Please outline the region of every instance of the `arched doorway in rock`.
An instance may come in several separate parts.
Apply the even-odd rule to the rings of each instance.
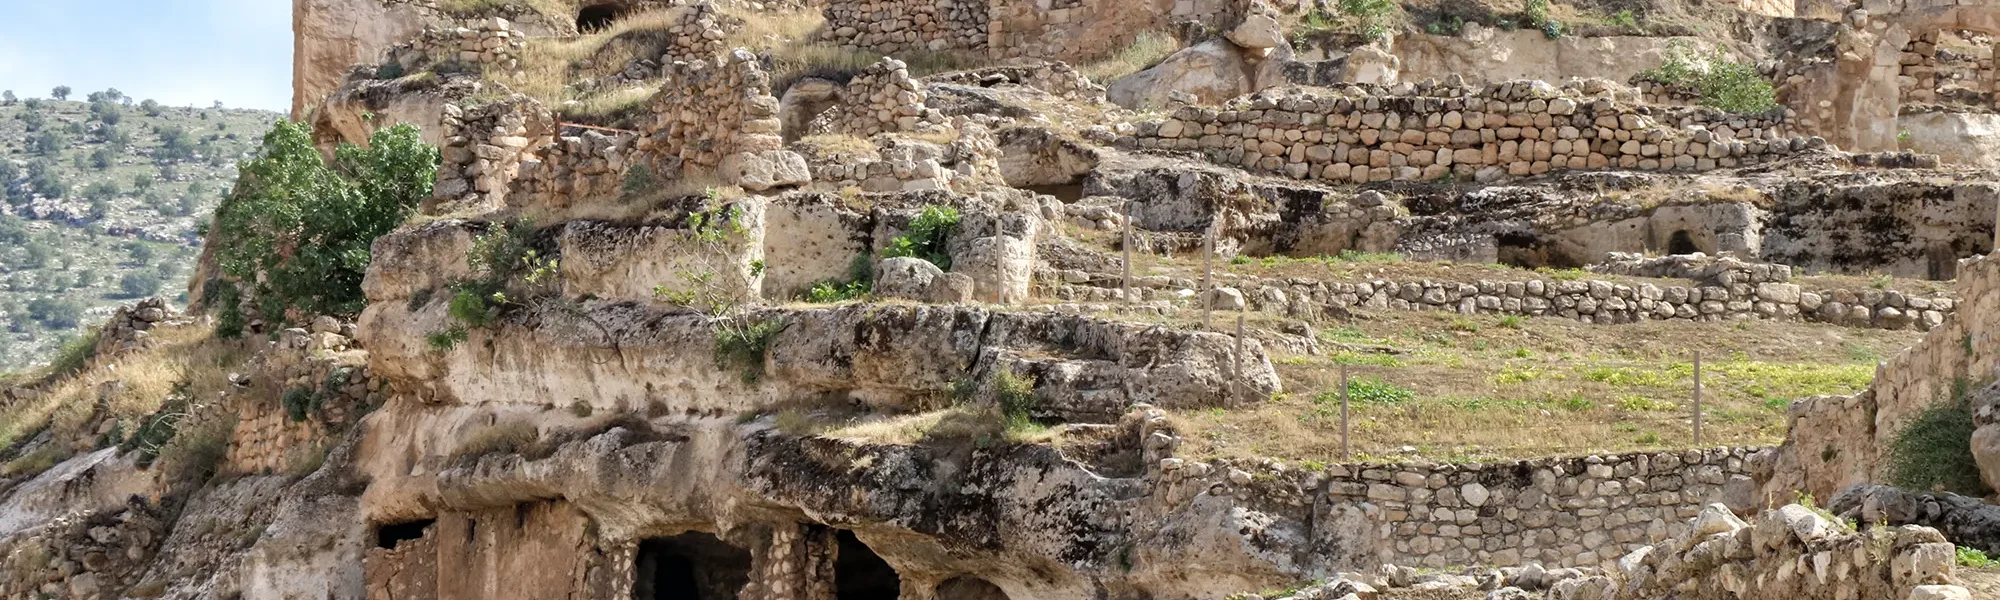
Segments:
[[[734,600],[749,581],[752,556],[747,550],[731,545],[708,533],[690,532],[672,537],[647,539],[641,542],[634,564],[633,600]]]
[[[837,550],[834,580],[837,600],[897,600],[901,591],[901,578],[889,564],[848,530],[838,530],[837,535]]]
[[[1667,255],[1681,255],[1697,253],[1701,251],[1687,230],[1677,230],[1670,235],[1667,245]]]
[[[966,575],[949,579],[938,586],[934,600],[1011,600],[1001,588],[982,578]]]
[[[593,4],[579,9],[576,25],[579,33],[589,33],[609,28],[624,12],[624,7],[617,4]]]

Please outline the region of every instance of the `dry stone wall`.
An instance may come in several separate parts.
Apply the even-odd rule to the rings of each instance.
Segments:
[[[1213,30],[1230,26],[1249,8],[1244,0],[1174,0],[1170,2],[1138,2],[1108,0],[830,0],[824,10],[828,24],[824,34],[829,42],[883,52],[930,51],[963,51],[980,53],[991,59],[1032,58],[1075,61],[1104,57],[1131,43],[1140,32],[1197,22]]]
[[[1440,85],[1424,89],[1410,87],[1350,86],[1338,91],[1295,88],[1255,95],[1220,108],[1182,107],[1169,119],[1140,123],[1137,137],[1125,142],[1140,148],[1203,152],[1211,161],[1294,178],[1357,183],[1458,178],[1485,182],[1562,170],[1615,168],[1670,171],[1701,171],[1752,164],[1826,145],[1815,138],[1778,138],[1775,128],[1759,128],[1744,120],[1740,129],[1699,112],[1652,112],[1608,100],[1570,97],[1539,80],[1497,84],[1484,90]]]
[[[997,161],[1000,151],[995,140],[985,127],[961,119],[949,130],[957,135],[943,144],[910,137],[878,136],[873,140],[875,147],[873,154],[844,154],[821,152],[803,148],[815,180],[839,189],[857,188],[864,192],[889,192],[947,190],[969,193],[1006,184]]]
[[[639,158],[634,153],[636,136],[624,133],[605,134],[592,130],[585,130],[579,134],[562,136],[521,160],[517,179],[513,183],[508,203],[518,206],[536,205],[554,208],[561,208],[592,199],[618,195],[622,192],[627,169],[634,165]]]
[[[261,354],[251,373],[240,377],[225,402],[232,406],[237,418],[226,456],[227,469],[237,473],[282,473],[294,465],[314,462],[313,454],[324,451],[330,433],[340,431],[358,422],[368,409],[387,401],[382,382],[370,377],[365,354],[354,339],[355,327],[325,317],[315,320],[311,329],[297,328],[281,332],[274,347]]]
[[[1994,88],[1996,77],[1992,52],[1993,40],[1989,35],[1970,32],[1951,32],[1934,30],[1921,33],[1906,44],[1900,56],[1900,70],[1897,79],[1904,103],[1929,103],[1962,105],[1994,109]],[[1976,47],[1983,47],[1984,53],[1966,53]]]
[[[1948,400],[1956,381],[1979,382],[1996,376],[1994,365],[2000,364],[2000,321],[1991,316],[2000,313],[2000,262],[1989,256],[1960,261],[1956,311],[1914,345],[1879,365],[1870,388],[1852,396],[1822,396],[1794,402],[1787,414],[1787,440],[1770,459],[1772,476],[1765,492],[1782,496],[1798,489],[1826,499],[1851,485],[1885,480],[1886,459],[1883,454],[1910,418],[1935,403]]]
[[[666,84],[649,102],[653,118],[636,144],[637,150],[648,157],[653,173],[665,179],[675,179],[714,170],[724,181],[757,191],[810,181],[802,156],[784,150],[778,100],[770,95],[770,78],[754,55],[739,49],[715,59],[671,64]]]
[[[1384,562],[1431,567],[1472,564],[1517,565],[1527,562],[1591,566],[1654,542],[1689,533],[1688,521],[1706,504],[1728,500],[1747,509],[1754,506],[1746,461],[1755,448],[1712,449],[1524,461],[1470,466],[1409,464],[1405,465],[1337,465],[1326,469],[1326,492],[1334,501],[1362,504],[1364,512],[1378,524],[1377,534],[1391,546]]]
[[[1799,285],[1773,281],[1666,285],[1575,279],[1458,282],[1450,281],[1388,281],[1324,282],[1304,278],[1268,279],[1221,274],[1217,284],[1236,289],[1249,309],[1305,318],[1318,318],[1355,309],[1455,311],[1459,313],[1562,317],[1588,323],[1615,324],[1668,319],[1711,321],[1742,319],[1799,320],[1865,328],[1929,330],[1944,322],[1958,303],[1948,295],[1921,296],[1882,289],[1807,291]],[[1041,272],[1042,296],[1067,301],[1103,302],[1122,299],[1121,280],[1114,276],[1099,276],[1080,270],[1050,270]],[[1196,281],[1161,276],[1134,277],[1134,300],[1186,301],[1195,297]]]
[[[30,600],[65,598],[84,599],[125,597],[139,583],[144,569],[166,537],[171,524],[160,508],[148,506],[135,497],[125,507],[84,514],[71,514],[58,517],[35,529],[0,540],[0,598]]]
[[[507,73],[519,71],[519,60],[527,42],[527,35],[513,28],[512,23],[500,16],[475,21],[466,26],[446,28],[432,26],[427,28],[416,38],[388,50],[388,60],[404,72],[413,72],[422,67],[450,63],[464,70]],[[378,71],[378,76],[391,74]]]
[[[926,106],[927,92],[911,75],[905,62],[886,57],[857,73],[838,94],[838,104],[816,119],[810,128],[815,132],[870,136],[880,133],[941,131],[946,124],[945,115]]]
[[[503,202],[526,161],[532,160],[533,150],[550,144],[554,130],[554,116],[531,99],[517,95],[503,101],[468,109],[449,103],[444,108],[444,125],[451,133],[441,146],[441,162],[433,195],[436,202],[457,207],[469,207],[483,204],[497,207]]]

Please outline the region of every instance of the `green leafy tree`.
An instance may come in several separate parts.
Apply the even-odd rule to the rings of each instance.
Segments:
[[[151,296],[157,293],[163,284],[160,276],[152,272],[138,271],[124,275],[119,282],[120,289],[127,297],[134,298]]]
[[[330,166],[321,158],[304,123],[280,122],[266,135],[259,157],[242,164],[240,183],[216,213],[213,238],[222,272],[239,282],[254,282],[267,318],[279,318],[295,308],[298,315],[353,315],[366,305],[360,286],[370,255],[371,241],[402,223],[418,202],[430,196],[439,160],[438,149],[423,142],[416,127],[400,125],[375,132],[366,148],[342,144]]]
[[[0,93],[0,103],[4,103],[4,105],[14,105],[18,100],[16,94],[11,90],[5,90],[4,93]]]
[[[187,160],[194,157],[196,142],[185,129],[177,125],[169,126],[156,126],[154,130],[160,141],[160,145],[155,151],[154,156],[156,160],[166,162]]]
[[[54,130],[44,130],[35,136],[31,141],[32,149],[38,154],[46,156],[59,155],[67,143],[61,134]]]
[[[99,170],[107,169],[115,164],[115,154],[110,148],[98,148],[92,152],[89,158],[90,163],[93,168]]]
[[[151,99],[147,99],[140,103],[141,110],[151,117],[159,117],[163,113],[164,107],[156,101]]]
[[[52,91],[51,96],[58,100],[67,100],[73,90],[68,86],[57,86]]]

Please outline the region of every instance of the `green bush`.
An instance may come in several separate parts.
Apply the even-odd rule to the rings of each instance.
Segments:
[[[282,397],[281,403],[291,421],[296,422],[303,422],[307,420],[311,413],[318,409],[320,402],[319,395],[309,388],[297,387],[286,391]]]
[[[804,295],[807,302],[818,304],[829,304],[862,298],[872,292],[873,264],[869,255],[856,255],[851,261],[847,278],[843,280],[828,280],[815,283]]]
[[[1981,498],[1989,492],[1980,477],[1978,466],[1971,452],[1970,439],[1975,427],[1964,390],[1966,385],[1956,385],[1951,396],[1918,413],[1897,432],[1888,452],[1888,482],[1909,490],[1944,491]]]
[[[1955,555],[1957,565],[1962,567],[1986,569],[2000,566],[2000,561],[1992,560],[1983,550],[1957,545]]]
[[[787,325],[782,320],[772,319],[750,322],[746,319],[719,319],[715,329],[714,360],[719,366],[742,368],[742,378],[745,383],[753,384],[761,380],[764,374],[765,359],[771,344]]]
[[[377,131],[366,146],[340,145],[332,165],[323,160],[304,124],[281,121],[266,135],[259,156],[242,164],[239,184],[218,209],[214,223],[216,255],[224,273],[236,281],[255,286],[267,319],[291,323],[291,318],[318,315],[352,316],[367,304],[360,287],[368,263],[372,240],[400,225],[420,201],[430,197],[440,154],[436,148],[423,142],[417,128],[404,124]]]
[[[1758,113],[1777,107],[1774,89],[1770,81],[1759,74],[1754,64],[1729,60],[1719,49],[1704,55],[1684,44],[1674,43],[1668,47],[1668,58],[1660,67],[1641,72],[1639,78],[1657,83],[1685,87],[1694,91],[1703,105],[1735,113]]]
[[[923,259],[948,272],[952,264],[947,245],[949,238],[962,217],[954,208],[933,205],[924,207],[920,215],[910,223],[904,235],[893,238],[883,252],[884,258],[914,257]]]
[[[1036,380],[1032,377],[1021,376],[1010,370],[1002,369],[995,374],[994,383],[995,398],[1004,420],[1004,429],[1009,432],[1020,432],[1033,427],[1033,412],[1040,407],[1040,402],[1035,393]]]
[[[474,277],[452,283],[448,314],[453,323],[444,330],[427,335],[428,344],[439,350],[449,350],[469,337],[469,330],[489,326],[503,309],[553,293],[560,266],[558,259],[543,256],[534,246],[536,232],[531,223],[524,219],[493,226],[475,239],[467,254],[467,262]]]
[[[1382,38],[1390,33],[1395,26],[1398,7],[1394,0],[1340,0],[1339,8],[1342,13],[1357,20],[1359,32],[1371,40]]]

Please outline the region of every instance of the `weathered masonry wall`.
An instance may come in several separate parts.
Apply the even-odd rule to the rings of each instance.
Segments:
[[[2000,362],[2000,303],[2000,261],[1988,256],[1959,262],[1958,310],[1914,345],[1879,365],[1871,387],[1855,395],[1817,397],[1795,402],[1788,413],[1788,438],[1773,457],[1773,476],[1766,492],[1780,495],[1801,489],[1827,499],[1850,485],[1881,481],[1886,467],[1882,455],[1910,417],[1937,402],[1948,400],[1957,379],[1975,383],[1993,377]]]
[[[1774,123],[1680,108],[1684,114],[1647,115],[1608,99],[1571,97],[1540,81],[1499,83],[1475,95],[1472,89],[1441,86],[1397,96],[1378,86],[1350,86],[1338,92],[1293,88],[1280,95],[1266,93],[1219,108],[1184,107],[1167,119],[1140,124],[1135,144],[1140,148],[1202,152],[1213,162],[1294,178],[1359,183],[1378,181],[1435,180],[1449,176],[1486,182],[1562,170],[1616,168],[1667,171],[1702,171],[1753,164],[1802,150],[1824,147],[1824,140],[1782,137]]]
[[[1029,58],[1075,61],[1105,56],[1131,43],[1139,33],[1182,23],[1202,23],[1214,28],[1226,26],[1246,10],[1248,2],[1232,0],[830,0],[825,9],[828,25],[825,35],[835,43],[886,52],[917,50],[940,51],[952,50],[982,52],[992,59]]]
[[[1652,543],[1689,535],[1688,521],[1706,504],[1721,502],[1744,508],[1754,506],[1754,486],[1746,463],[1757,448],[1719,448],[1572,458],[1554,458],[1474,465],[1391,464],[1332,465],[1315,475],[1324,479],[1319,489],[1328,504],[1315,513],[1342,514],[1358,511],[1372,526],[1375,557],[1380,563],[1434,567],[1471,564],[1510,566],[1533,562],[1549,565],[1595,565]],[[1168,459],[1161,465],[1168,481],[1191,476],[1213,475],[1208,465]],[[1240,486],[1256,480],[1249,472],[1217,467]]]
[[[1225,273],[1217,285],[1238,287],[1250,309],[1300,317],[1313,317],[1344,309],[1455,311],[1461,314],[1490,314],[1562,317],[1600,325],[1671,319],[1713,321],[1750,318],[1818,322],[1865,328],[1929,330],[1943,322],[1956,306],[1956,300],[1946,295],[1919,296],[1891,290],[1805,289],[1796,284],[1772,281],[1752,283],[1669,285],[1642,283],[1635,285],[1602,280],[1448,281],[1314,281],[1303,278],[1273,279],[1238,278]],[[1083,271],[1049,271],[1041,274],[1045,296],[1063,300],[1104,302],[1120,298],[1119,279],[1095,278]],[[1172,300],[1180,297],[1178,292],[1197,288],[1194,281],[1158,276],[1134,278],[1134,299]]]

